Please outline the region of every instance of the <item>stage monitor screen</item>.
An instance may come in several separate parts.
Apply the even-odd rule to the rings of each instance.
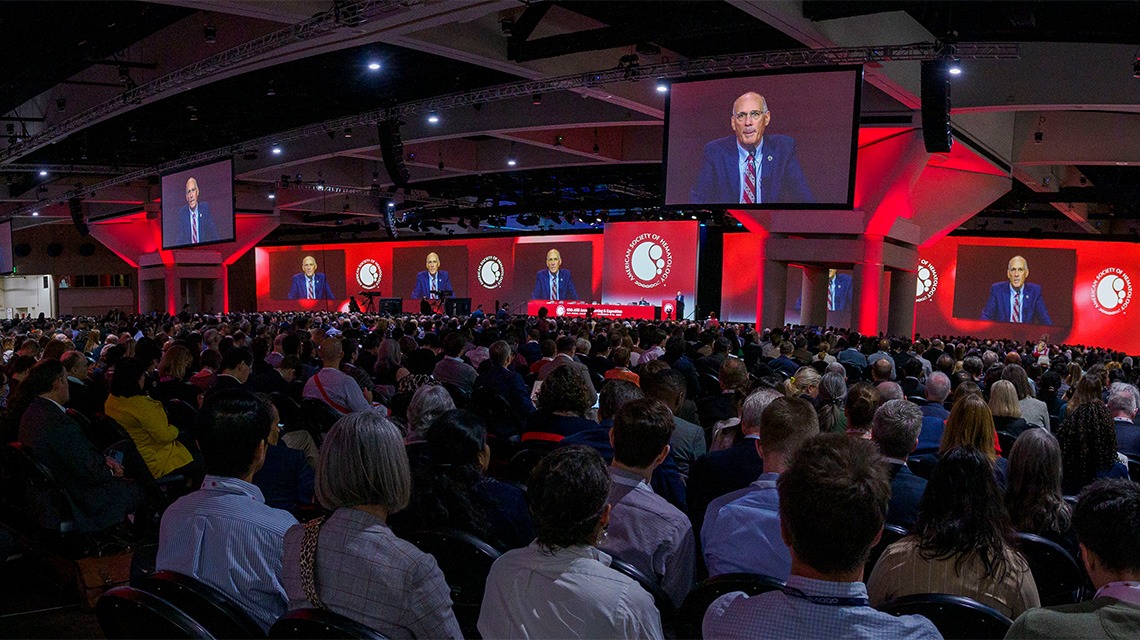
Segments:
[[[674,206],[781,209],[852,209],[862,69],[858,66],[821,71],[787,71],[675,82],[671,87],[666,108],[664,161],[665,205]]]
[[[11,274],[14,270],[12,234],[12,221],[7,221],[0,224],[0,275],[4,275]]]
[[[229,242],[235,240],[235,232],[232,160],[226,160],[169,174],[162,177],[162,241],[163,249],[183,248],[222,242]]]

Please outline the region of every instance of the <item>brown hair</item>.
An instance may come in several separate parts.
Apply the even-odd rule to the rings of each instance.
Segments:
[[[995,428],[991,411],[983,398],[979,395],[968,394],[955,403],[945,424],[939,449],[940,454],[955,448],[968,445],[976,448],[989,459],[991,463],[995,461],[997,456],[994,446]]]

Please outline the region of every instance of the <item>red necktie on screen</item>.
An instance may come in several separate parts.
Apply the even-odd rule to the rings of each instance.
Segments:
[[[1020,294],[1015,293],[1013,303],[1012,316],[1011,321],[1015,323],[1020,323],[1021,321]]]
[[[307,278],[308,286],[307,284],[308,293],[308,299],[315,299],[314,278]]]
[[[557,276],[552,274],[551,281],[551,300],[559,300],[558,285]]]
[[[827,308],[830,311],[834,310],[834,278],[829,281]]]
[[[756,170],[754,153],[749,153],[746,161],[744,187],[743,199],[743,203],[747,204],[756,202],[756,185],[755,174]]]
[[[196,211],[191,213],[191,243],[199,243],[198,218],[198,214]]]
[[[438,286],[436,276],[432,275],[430,288],[431,292],[429,296],[431,299],[435,299],[439,296],[434,292],[438,291]]]

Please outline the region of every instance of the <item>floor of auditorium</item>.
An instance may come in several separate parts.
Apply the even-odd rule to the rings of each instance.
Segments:
[[[79,606],[76,590],[49,584],[43,577],[44,573],[35,560],[27,556],[21,556],[0,564],[0,638],[103,638],[94,611]]]

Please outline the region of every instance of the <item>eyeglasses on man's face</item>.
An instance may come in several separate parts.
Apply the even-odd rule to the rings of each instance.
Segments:
[[[761,118],[767,111],[752,110],[754,111],[746,112],[743,111],[732,114],[736,121],[743,122],[749,118],[755,121]]]

